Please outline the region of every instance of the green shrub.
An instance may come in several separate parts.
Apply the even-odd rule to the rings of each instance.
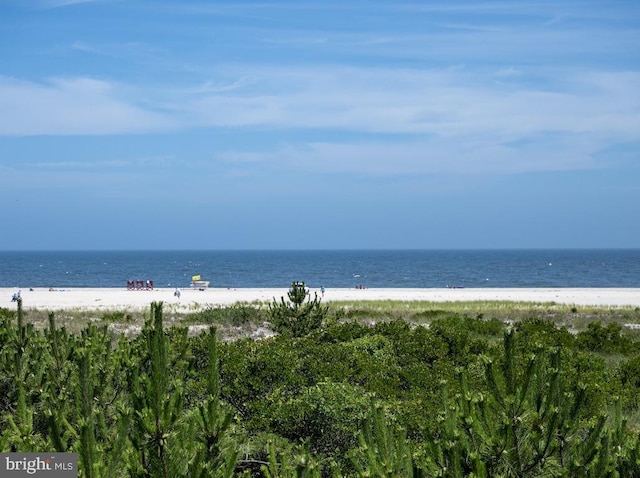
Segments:
[[[103,314],[102,319],[103,321],[111,323],[128,323],[133,321],[131,314],[123,312],[110,312]]]
[[[348,451],[358,444],[358,434],[367,417],[372,396],[360,387],[331,381],[323,381],[302,390],[297,396],[291,397],[275,394],[265,398],[275,403],[272,407],[272,430],[290,440],[308,440],[312,451],[319,454],[345,457]]]
[[[409,316],[409,320],[415,322],[428,322],[435,319],[439,319],[451,316],[451,312],[444,310],[435,310],[432,309],[416,312]]]
[[[494,330],[495,326],[493,322],[488,325],[482,319],[456,316],[443,319],[437,319],[430,324],[430,329],[436,336],[441,338],[448,347],[447,355],[455,364],[462,365],[466,365],[472,361],[476,355],[486,352],[489,347],[488,341],[485,337],[487,333],[494,334]],[[501,329],[504,326],[500,324]]]
[[[522,320],[515,325],[515,329],[522,338],[519,342],[519,347],[530,352],[536,351],[540,346],[557,347],[573,347],[575,342],[574,336],[564,327],[558,328],[552,321],[535,317]]]
[[[0,450],[50,450],[79,452],[80,476],[241,476],[321,476],[363,476],[543,476],[639,476],[640,354],[634,351],[638,345],[617,326],[592,325],[576,339],[569,332],[541,319],[529,319],[517,324],[501,341],[496,338],[505,327],[499,321],[460,316],[434,319],[431,328],[412,325],[390,313],[374,326],[333,321],[307,324],[309,332],[295,338],[292,329],[270,339],[216,342],[215,331],[189,338],[185,327],[163,328],[161,304],[155,304],[141,334],[131,339],[121,335],[116,346],[105,325],[90,324],[77,335],[57,327],[52,313],[46,330],[27,324],[19,302],[17,314],[0,308]],[[210,308],[190,317],[209,323],[242,324],[259,320],[266,310],[240,305],[222,308]],[[310,301],[305,288],[299,284],[290,303],[277,302],[290,310],[297,301],[304,308]],[[126,320],[126,313],[112,313],[105,320]]]
[[[263,319],[260,309],[246,304],[236,304],[229,308],[230,319],[233,326],[241,326],[262,321]]]
[[[524,339],[512,331],[504,336],[503,348],[498,361],[485,357],[486,392],[468,386],[464,369],[460,375],[460,392],[450,398],[445,387],[443,391],[440,425],[433,443],[429,448],[429,461],[434,464],[447,476],[509,476],[522,477],[547,476],[607,476],[596,471],[610,467],[612,457],[608,451],[609,437],[605,429],[607,415],[601,410],[593,415],[587,408],[585,385],[574,388],[565,381],[565,367],[560,349],[548,352],[548,348],[539,349],[538,353],[521,355],[516,342]]]
[[[620,364],[616,373],[616,376],[620,383],[622,388],[623,401],[623,405],[626,411],[631,411],[636,412],[640,411],[640,353]]]
[[[4,318],[10,319],[14,318],[15,314],[15,312],[7,308],[0,307],[0,319],[6,319]]]
[[[632,347],[632,342],[630,338],[622,333],[622,326],[616,323],[611,323],[603,327],[601,321],[588,323],[587,330],[577,334],[576,342],[579,348],[593,352],[628,354]]]
[[[368,326],[356,321],[351,320],[343,323],[334,323],[329,325],[318,334],[314,336],[318,341],[334,343],[339,342],[347,342],[362,337],[371,333],[371,327]]]

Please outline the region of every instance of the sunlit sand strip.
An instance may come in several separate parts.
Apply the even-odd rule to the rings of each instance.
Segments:
[[[123,288],[62,288],[56,289],[37,288],[20,290],[24,309],[64,310],[69,309],[114,310],[122,309],[137,310],[148,308],[152,301],[162,301],[177,308],[188,310],[197,310],[205,306],[228,305],[239,303],[267,303],[286,296],[288,289],[260,288],[240,288],[236,289],[210,288],[206,290],[180,289],[180,297],[176,296],[174,288],[157,288],[153,290],[127,290]],[[444,288],[420,289],[373,288],[365,289],[327,288],[322,298],[324,302],[339,301],[372,301],[376,300],[445,302],[470,301],[550,302],[580,306],[599,306],[612,307],[633,306],[640,307],[640,288],[518,288],[448,289]],[[19,289],[0,288],[0,307],[15,308],[15,303],[10,300]],[[321,290],[311,288],[311,294],[316,293],[321,297]]]

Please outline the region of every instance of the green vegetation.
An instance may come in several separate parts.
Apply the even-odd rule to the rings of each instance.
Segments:
[[[114,312],[98,317],[58,317],[54,312],[27,318],[19,301],[17,312],[0,308],[0,451],[71,451],[79,453],[80,477],[221,477],[244,476],[277,477],[363,476],[382,477],[640,477],[640,340],[624,323],[639,323],[640,311],[633,309],[570,308],[551,304],[333,303],[328,307],[309,295],[303,283],[293,283],[287,298],[268,304],[239,304],[232,307],[205,307],[184,317],[165,317],[162,303],[154,303],[142,319],[128,312]],[[254,328],[268,326],[278,334],[260,341],[248,337]],[[118,332],[115,326],[140,327],[131,337]],[[204,326],[205,333],[188,333],[192,326]]]
[[[296,337],[307,335],[315,330],[319,329],[328,312],[328,307],[322,306],[319,299],[316,294],[312,300],[309,296],[309,292],[304,282],[293,282],[288,293],[288,302],[283,297],[279,302],[274,299],[273,303],[269,307],[269,313],[270,321],[275,331],[281,334]]]

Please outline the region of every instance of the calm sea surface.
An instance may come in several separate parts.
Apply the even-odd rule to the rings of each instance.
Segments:
[[[288,287],[293,280],[305,281],[311,287],[332,287],[349,288],[359,286],[393,288],[476,287],[640,287],[640,250],[474,250],[329,251],[152,251],[0,252],[0,287],[126,287],[126,280],[153,280],[156,287],[188,287],[193,274],[211,282],[210,287],[251,288],[264,287]]]

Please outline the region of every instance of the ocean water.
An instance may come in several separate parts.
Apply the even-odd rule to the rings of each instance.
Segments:
[[[127,280],[153,280],[155,287],[188,287],[192,276],[199,275],[210,282],[210,287],[239,288],[287,288],[293,280],[305,281],[310,287],[354,288],[358,286],[396,288],[424,288],[457,287],[479,288],[527,287],[640,287],[640,249],[627,250],[352,250],[318,251],[90,251],[0,252],[0,287],[28,288],[33,287],[126,287]]]

